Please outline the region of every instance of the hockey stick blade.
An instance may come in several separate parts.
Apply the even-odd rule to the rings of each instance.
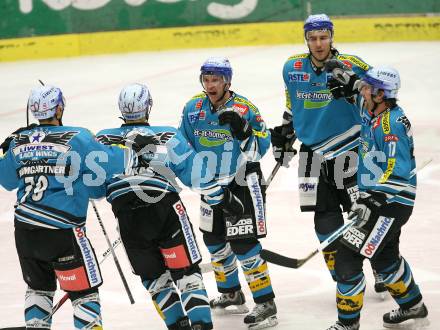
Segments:
[[[319,252],[319,249],[317,249],[311,253],[306,257],[301,259],[292,258],[285,256],[282,255],[269,250],[263,249],[260,252],[260,254],[261,258],[268,262],[281,266],[295,269],[299,268]]]

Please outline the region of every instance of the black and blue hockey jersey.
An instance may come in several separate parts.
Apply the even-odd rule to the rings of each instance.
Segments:
[[[144,163],[133,176],[122,176],[113,178],[107,188],[107,199],[110,203],[120,197],[134,192],[142,198],[144,191],[165,193],[170,192],[177,192],[181,190],[175,178],[177,177],[184,185],[204,195],[209,204],[214,205],[220,203],[223,198],[223,189],[213,181],[213,176],[203,162],[203,158],[198,155],[177,129],[167,126],[151,126],[147,124],[125,124],[120,127],[101,130],[97,135],[98,140],[104,144],[120,143],[125,140],[126,136],[136,133],[146,136],[151,136],[154,143],[154,151],[143,154]]]
[[[246,98],[231,91],[231,96],[221,108],[230,108],[239,113],[243,118],[247,120],[252,127],[252,135],[243,141],[238,140],[233,138],[229,125],[219,125],[218,111],[214,111],[207,95],[203,93],[194,96],[184,107],[179,128],[184,137],[188,140],[197,152],[205,156],[209,165],[209,168],[222,185],[227,185],[232,181],[238,169],[248,162],[254,162],[259,161],[267,151],[270,145],[270,133],[267,129],[264,121],[257,107]]]
[[[128,148],[115,146],[110,147],[100,144],[91,132],[84,128],[65,126],[40,125],[32,129],[23,131],[16,135],[7,152],[0,160],[0,185],[9,190],[17,189],[17,202],[15,208],[15,224],[42,227],[52,229],[63,229],[81,226],[85,224],[89,198],[99,198],[105,196],[105,182],[110,180],[116,174],[124,173],[125,170],[137,166],[137,159],[132,151]]]
[[[358,186],[361,191],[378,191],[386,194],[389,202],[395,202],[410,206],[414,205],[416,190],[417,180],[415,172],[416,164],[414,154],[414,145],[410,121],[399,106],[396,106],[391,109],[388,109],[377,116],[373,118],[366,108],[361,111],[362,121],[361,139],[359,149]]]
[[[291,123],[299,140],[316,152],[328,159],[334,158],[346,151],[356,148],[359,142],[360,126],[360,117],[355,104],[347,103],[344,98],[334,99],[327,86],[327,80],[330,73],[315,71],[309,54],[292,55],[285,63],[283,69],[283,77],[285,85],[286,101],[286,108],[283,118],[283,124]],[[339,54],[335,57],[351,68],[358,76],[363,77],[370,66],[356,56]]]

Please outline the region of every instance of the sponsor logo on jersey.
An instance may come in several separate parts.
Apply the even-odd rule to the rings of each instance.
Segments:
[[[312,183],[300,183],[298,187],[299,189],[300,190],[304,192],[313,191],[315,190],[316,186],[316,184]]]
[[[262,122],[263,120],[261,116],[259,115],[255,117],[257,122]]]
[[[81,251],[84,262],[86,267],[88,279],[91,284],[91,286],[95,286],[101,283],[101,276],[99,271],[98,264],[89,241],[86,237],[83,227],[77,227],[73,229],[76,239]]]
[[[203,110],[200,111],[199,120],[205,120],[206,116],[206,112]]]
[[[373,125],[373,130],[375,129],[380,125],[381,119],[379,116],[375,121]]]
[[[189,260],[183,244],[180,244],[180,245],[173,247],[165,249],[160,249],[161,253],[165,260],[165,263],[169,268],[174,269],[181,269],[187,267],[191,264]]]
[[[195,107],[196,109],[200,109],[202,108],[203,100],[204,99],[201,99],[197,101]]]
[[[343,60],[342,62],[349,68],[351,69],[352,67],[353,66],[351,62],[347,60]]]
[[[245,113],[247,113],[249,108],[246,105],[240,104],[235,103],[233,106],[234,111],[236,111],[240,113],[242,117],[243,116],[247,114]]]
[[[392,173],[395,166],[396,160],[395,158],[389,158],[387,164],[387,168],[383,175],[382,176],[379,181],[379,183],[385,183],[388,179]]]
[[[398,136],[391,134],[387,135],[385,135],[384,140],[386,142],[396,141],[395,142],[399,141],[399,140]]]
[[[389,134],[391,130],[390,127],[390,113],[388,110],[382,117],[382,125],[383,133],[385,134]]]
[[[373,257],[377,249],[380,245],[389,230],[394,222],[394,218],[390,218],[381,216],[377,221],[374,227],[365,243],[360,252],[363,255],[369,258]]]
[[[202,130],[196,129],[193,134],[197,137],[199,137],[199,143],[204,146],[207,147],[213,147],[221,145],[227,142],[233,141],[230,131],[224,129],[206,130]]]
[[[357,252],[361,249],[363,243],[366,237],[366,233],[360,228],[352,227],[350,227],[350,229],[344,233],[342,243],[344,243],[344,245],[348,246]]]
[[[295,70],[301,70],[303,66],[303,64],[301,60],[298,60],[294,62],[293,66]]]
[[[37,157],[54,158],[58,156],[58,153],[67,153],[72,147],[68,144],[75,135],[79,133],[78,131],[70,131],[56,132],[52,133],[47,130],[37,130],[27,134],[19,134],[15,139],[15,145],[13,151],[14,155],[20,158],[30,158]]]
[[[326,106],[330,103],[333,98],[332,95],[329,90],[320,90],[322,91],[310,92],[296,91],[296,97],[301,100],[304,100],[304,109],[314,109],[321,108]]]
[[[310,80],[310,74],[305,72],[288,72],[289,82],[309,82]]]
[[[337,58],[342,61],[347,61],[359,67],[365,71],[366,71],[369,69],[369,65],[358,58],[354,56],[352,56],[338,55]]]
[[[288,60],[294,59],[298,59],[307,58],[309,54],[307,53],[302,53],[304,54],[300,54],[294,55],[288,58]]]
[[[251,218],[241,219],[233,225],[229,220],[226,220],[226,234],[228,238],[239,238],[237,237],[243,238],[253,236],[254,229],[253,228],[253,221]]]
[[[255,105],[253,104],[248,100],[238,96],[235,96],[234,98],[234,102],[237,102],[246,105],[255,115],[259,115],[260,114],[259,111]]]
[[[188,121],[192,124],[196,122],[198,120],[199,116],[199,112],[197,111],[193,112],[188,112],[187,117],[188,115]]]
[[[266,228],[265,209],[263,197],[260,186],[258,180],[258,175],[254,173],[246,176],[246,180],[249,180],[251,197],[252,197],[255,215],[256,219],[257,233],[258,235],[262,235],[266,234]]]
[[[252,131],[254,136],[262,138],[266,138],[268,137],[268,133],[265,131],[258,131],[253,129]]]
[[[193,264],[194,263],[201,259],[201,255],[197,246],[195,238],[192,231],[186,211],[183,205],[180,201],[172,205],[178,217],[181,224],[183,233],[186,241],[186,244],[190,253],[190,257]]]

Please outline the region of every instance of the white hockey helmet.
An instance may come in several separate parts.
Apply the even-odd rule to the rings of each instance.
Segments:
[[[308,32],[313,31],[329,31],[330,33],[330,37],[332,38],[334,34],[334,27],[332,22],[329,17],[325,14],[317,14],[313,15],[309,15],[305,22],[303,27],[304,31],[304,36],[307,41],[307,36]]]
[[[399,72],[393,68],[386,66],[380,66],[371,68],[362,80],[373,87],[373,91],[372,94],[375,95],[377,94],[378,90],[383,90],[385,99],[397,98],[398,89],[399,89],[401,85]]]
[[[32,89],[29,96],[28,101],[28,108],[31,112],[34,117],[38,120],[50,119],[54,116],[59,105],[64,109],[65,104],[65,100],[63,96],[62,91],[57,87],[47,85],[43,86],[40,86]]]
[[[153,102],[150,91],[146,85],[136,83],[125,86],[121,91],[119,97],[118,105],[122,115],[125,120],[137,120],[145,118],[148,119],[151,109]]]

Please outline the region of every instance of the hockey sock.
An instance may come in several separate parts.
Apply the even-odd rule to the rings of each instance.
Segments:
[[[27,328],[33,328],[50,329],[52,321],[52,318],[48,316],[51,315],[52,311],[53,303],[54,291],[44,291],[34,290],[28,287],[25,297],[25,320]]]
[[[190,275],[184,275],[181,279],[177,280],[177,286],[181,293],[181,298],[182,304],[187,313],[187,315],[192,324],[197,323],[205,323],[208,329],[209,325],[212,329],[212,322],[211,313],[208,296],[203,283],[202,275],[199,273],[194,273]]]
[[[72,303],[74,315],[74,325],[76,330],[91,329],[102,329],[101,307],[99,298],[99,294],[96,292],[82,297],[74,300]]]
[[[363,300],[366,284],[364,273],[360,273],[350,279],[342,281],[338,279],[337,288],[337,295],[336,299],[337,301],[338,317],[340,321],[344,324],[352,324],[358,322],[360,316],[360,312],[363,306]]]
[[[222,293],[234,292],[241,288],[238,276],[238,272],[236,260],[237,259],[233,252],[229,243],[222,243],[224,244],[210,245],[206,245],[211,255],[211,261],[215,275],[218,291]]]
[[[407,309],[413,307],[423,299],[418,286],[415,282],[409,265],[403,257],[396,263],[384,270],[379,272],[383,279],[386,287],[393,298],[402,309]]]
[[[259,254],[262,248],[260,243],[257,243],[253,248],[243,255],[237,255],[239,260],[247,282],[250,289],[252,293],[255,303],[262,303],[274,298],[274,293],[271,284],[267,263],[261,258]]]
[[[175,287],[169,271],[167,271],[158,278],[154,280],[145,280],[142,282],[144,286],[150,293],[155,307],[157,311],[167,326],[174,324],[180,319],[185,316],[180,299],[179,295]]]
[[[322,251],[325,262],[328,269],[334,281],[336,281],[335,264],[335,259],[337,251],[338,250],[328,251],[324,251],[326,250]]]

